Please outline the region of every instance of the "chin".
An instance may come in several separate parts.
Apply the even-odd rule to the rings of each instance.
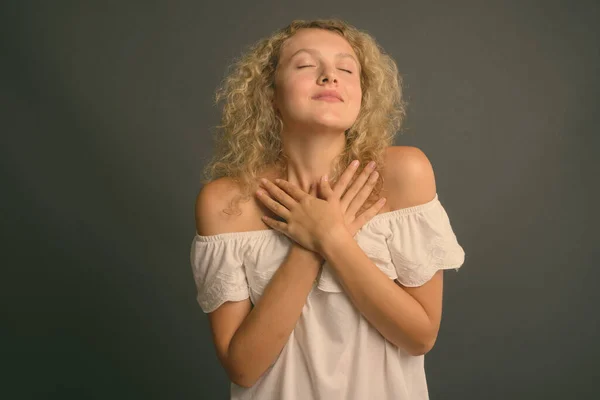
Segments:
[[[310,124],[310,125],[324,129],[322,128],[333,130],[344,131],[348,129],[353,125],[353,121],[348,121],[347,119],[343,119],[338,117],[330,116],[321,116],[321,117],[313,119]]]
[[[313,124],[311,124],[311,125],[313,129],[324,130],[339,132],[343,132],[350,128],[351,125],[343,124],[327,123],[321,122],[317,122]]]

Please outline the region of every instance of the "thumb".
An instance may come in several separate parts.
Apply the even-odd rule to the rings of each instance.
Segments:
[[[329,198],[333,193],[333,191],[329,183],[327,175],[323,175],[325,176],[321,177],[320,184],[320,192],[321,194],[323,199],[328,200]]]

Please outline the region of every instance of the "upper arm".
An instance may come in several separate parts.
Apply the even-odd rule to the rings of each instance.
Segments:
[[[236,193],[236,189],[232,182],[223,178],[209,183],[202,188],[197,197],[195,208],[196,229],[198,234],[205,236],[228,232],[233,232],[240,229],[241,218],[224,213],[223,209],[227,208],[232,198]],[[248,298],[237,302],[228,301],[224,303],[215,310],[207,314],[209,319],[211,331],[218,358],[228,372],[228,351],[229,345],[234,335],[252,308],[251,300]]]
[[[389,149],[386,155],[386,176],[388,196],[388,201],[392,210],[424,204],[432,200],[436,194],[436,186],[433,168],[427,156],[419,148],[408,146],[394,146]],[[400,286],[409,294],[418,301],[428,316],[431,323],[431,341],[434,342],[440,327],[442,308],[443,280],[443,271],[436,272],[430,280],[418,287],[408,287],[396,282]]]

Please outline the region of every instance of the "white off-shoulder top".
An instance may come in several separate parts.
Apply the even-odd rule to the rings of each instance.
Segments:
[[[320,275],[307,298],[300,317],[284,348],[274,363],[250,389],[231,383],[231,399],[240,400],[258,399],[311,400],[370,400],[426,400],[428,395],[423,356],[413,356],[388,341],[370,324],[350,301],[326,261]],[[355,238],[360,247],[379,269],[390,278],[410,287],[422,286],[440,269],[458,269],[464,262],[465,254],[453,231],[447,214],[436,194],[433,200],[421,205],[378,214],[369,221],[356,233]],[[198,292],[197,300],[204,313],[212,312],[226,301],[240,301],[249,297],[253,304],[257,303],[274,273],[283,262],[292,243],[286,235],[274,230],[260,230],[204,236],[195,235],[191,248],[191,263]]]

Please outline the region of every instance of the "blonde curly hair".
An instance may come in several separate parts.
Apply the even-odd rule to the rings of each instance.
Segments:
[[[249,199],[258,186],[258,180],[267,168],[274,168],[279,176],[285,176],[288,161],[282,150],[281,134],[283,122],[273,106],[274,80],[282,45],[300,29],[314,28],[332,31],[344,37],[354,50],[361,66],[360,82],[362,91],[362,103],[356,122],[345,132],[346,140],[345,150],[334,160],[330,179],[332,186],[353,159],[358,159],[362,167],[372,159],[377,163],[377,169],[384,168],[384,149],[393,144],[393,138],[401,126],[405,116],[405,103],[402,97],[401,85],[402,80],[394,60],[384,52],[372,36],[339,19],[320,19],[311,21],[295,20],[288,25],[256,43],[230,66],[231,70],[216,91],[215,99],[217,104],[224,100],[221,124],[217,126],[215,154],[204,170],[204,184],[221,177],[229,177],[239,184],[241,193],[232,204]],[[383,178],[381,173],[371,196],[377,196],[383,187]]]

